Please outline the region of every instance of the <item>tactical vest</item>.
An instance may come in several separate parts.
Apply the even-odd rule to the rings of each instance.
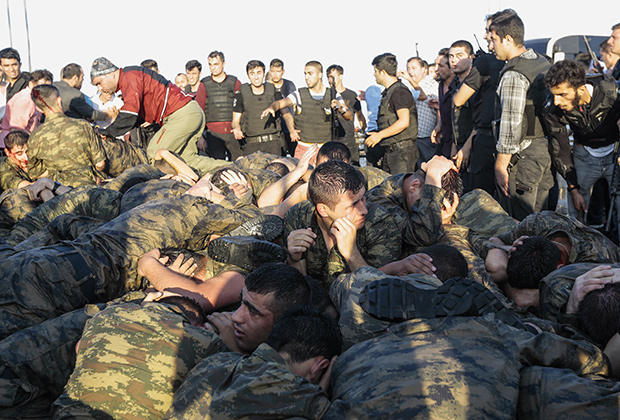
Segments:
[[[573,132],[575,141],[580,144],[596,148],[609,145],[619,140],[620,135],[617,122],[620,117],[619,105],[615,103],[620,101],[619,89],[618,82],[607,81],[599,79],[588,80],[594,87],[591,100],[585,113],[571,113],[573,112],[564,113],[564,116],[569,123]]]
[[[207,123],[212,122],[232,121],[233,103],[235,92],[235,87],[237,80],[236,76],[227,75],[226,79],[220,83],[215,82],[210,76],[203,78],[201,81],[206,89],[207,97],[204,110]]]
[[[300,95],[301,103],[297,108],[295,116],[295,128],[302,131],[299,133],[301,141],[309,143],[324,143],[332,140],[331,103],[330,95],[327,89],[322,99],[318,100],[314,99],[309,92],[309,88],[300,88],[298,91]]]
[[[402,82],[398,81],[394,83],[386,90],[385,95],[382,99],[379,106],[377,119],[378,129],[381,131],[394,124],[398,119],[397,113],[391,108],[390,103],[391,97],[397,89],[401,88],[406,89],[408,93],[410,91]],[[401,132],[393,136],[385,138],[381,141],[381,145],[388,146],[398,143],[405,140],[416,139],[417,137],[417,110],[414,102],[410,110],[409,126]]]
[[[536,53],[537,59],[527,59],[519,56],[509,60],[500,73],[500,80],[507,71],[515,71],[526,77],[530,84],[526,97],[526,103],[523,122],[522,140],[527,139],[544,138],[544,132],[539,117],[541,115],[543,107],[550,92],[544,81],[544,77],[551,65],[547,59]]]
[[[264,93],[260,95],[255,95],[252,91],[251,85],[246,83],[241,86],[241,94],[243,98],[243,106],[244,110],[241,122],[242,129],[246,137],[252,137],[280,133],[280,118],[275,118],[270,115],[266,118],[260,119],[261,114],[275,99],[276,89],[272,83],[264,83]]]

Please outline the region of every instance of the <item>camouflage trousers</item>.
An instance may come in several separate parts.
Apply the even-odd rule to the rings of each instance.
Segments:
[[[536,366],[522,368],[519,388],[518,413],[518,418],[529,419],[551,419],[578,420],[590,418],[609,419],[616,419],[620,417],[620,382],[597,375],[578,376],[573,370]]]
[[[102,185],[103,188],[111,189],[125,193],[128,189],[137,184],[153,179],[159,178],[165,175],[162,171],[149,164],[141,164],[128,169],[118,176],[110,181]]]
[[[117,139],[108,139],[100,141],[106,154],[106,165],[105,172],[111,176],[116,177],[120,175],[126,170],[135,166],[148,163],[148,158],[145,150],[125,141]]]
[[[11,189],[6,191],[0,195],[0,229],[7,231],[11,229],[15,224],[38,206],[40,202],[31,201],[28,195],[28,190],[24,188],[19,189]]]
[[[56,197],[41,205],[32,211],[16,224],[8,235],[4,237],[5,242],[11,245],[16,245],[25,240],[35,233],[43,229],[58,216],[68,214],[87,216],[106,221],[110,220],[118,216],[122,194],[117,191],[91,186],[82,186]]]
[[[471,230],[482,236],[487,238],[511,231],[517,225],[517,221],[508,215],[497,201],[489,194],[485,190],[477,189],[461,196],[457,210],[452,219],[453,223],[468,227]]]

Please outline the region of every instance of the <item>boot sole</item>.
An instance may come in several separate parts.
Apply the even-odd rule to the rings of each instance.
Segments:
[[[258,241],[242,244],[226,241],[225,238],[220,238],[210,242],[207,249],[209,257],[218,262],[235,265],[248,271],[252,271],[262,265],[267,263],[278,262],[283,262],[286,258],[284,250],[281,246],[265,241]]]
[[[281,235],[284,229],[283,221],[280,217],[273,215],[262,215],[247,221],[242,224],[225,235],[226,236],[252,236],[258,239],[269,241],[273,241]]]

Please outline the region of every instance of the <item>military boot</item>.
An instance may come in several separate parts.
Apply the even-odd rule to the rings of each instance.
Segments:
[[[247,221],[226,234],[225,236],[250,236],[267,241],[273,241],[281,235],[283,231],[283,221],[279,216],[273,215],[261,215]]]
[[[286,258],[286,253],[282,247],[271,242],[257,239],[251,236],[225,236],[211,241],[208,246],[207,250],[209,257],[216,261],[227,264],[231,264],[249,271],[252,271],[263,264],[274,262],[283,262]]]

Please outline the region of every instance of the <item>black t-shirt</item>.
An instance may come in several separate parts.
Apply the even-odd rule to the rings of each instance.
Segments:
[[[485,53],[476,58],[469,74],[462,83],[465,84],[477,92],[470,98],[469,103],[472,109],[472,119],[476,128],[491,128],[491,123],[495,118],[496,91],[499,81],[499,75],[505,63],[496,59],[494,54]]]
[[[354,122],[354,118],[349,121],[344,118],[340,112],[336,113],[338,119],[337,122],[338,126],[336,132],[338,138],[345,138],[350,139],[354,138],[355,134]],[[347,108],[354,114],[361,109],[361,105],[359,101],[355,92],[349,89],[345,89],[344,91],[340,93],[344,101]]]
[[[398,87],[393,93],[390,100],[389,105],[391,109],[395,112],[399,110],[404,108],[409,109],[413,107],[414,101],[413,96],[408,88],[404,87]],[[388,90],[386,89],[384,93]]]

